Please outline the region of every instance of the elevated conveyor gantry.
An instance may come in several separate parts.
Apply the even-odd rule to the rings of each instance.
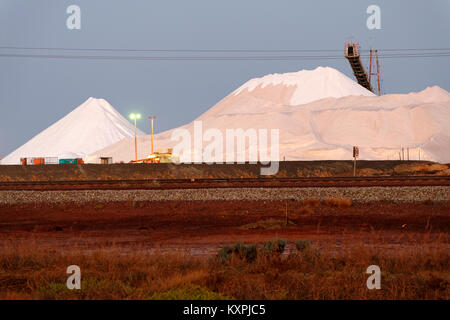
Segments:
[[[354,43],[348,42],[345,48],[345,56],[348,60],[352,68],[354,74],[359,84],[367,89],[373,93],[373,89],[371,85],[369,76],[366,72],[360,58],[359,46],[358,43]]]

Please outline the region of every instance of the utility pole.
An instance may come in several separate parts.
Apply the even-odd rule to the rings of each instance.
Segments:
[[[151,119],[151,154],[155,153],[154,152],[154,140],[153,136],[154,128],[154,119],[156,119],[156,116],[150,116],[149,119]]]
[[[380,78],[379,65],[378,54],[378,50],[374,50],[370,49],[370,53],[369,72],[368,77],[369,75],[369,83],[371,83],[371,77],[372,75],[377,76],[378,92],[379,97],[381,94]],[[376,72],[372,72],[373,55],[375,55],[376,65]]]
[[[378,89],[378,94],[380,97],[381,93],[380,76],[379,65],[378,54],[378,50],[375,50],[376,57],[377,73]]]

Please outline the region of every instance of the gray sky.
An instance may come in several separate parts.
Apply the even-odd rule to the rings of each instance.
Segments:
[[[219,0],[121,0],[0,0],[0,46],[78,48],[177,49],[261,49],[268,50],[291,49],[342,49],[350,37],[368,50],[371,42],[374,48],[450,48],[450,1],[374,1],[357,0],[351,1]],[[282,61],[158,61],[59,59],[0,57],[0,154],[5,156],[44,129],[64,116],[91,96],[106,99],[125,116],[132,111],[138,111],[145,115],[157,115],[156,128],[158,132],[190,122],[249,79],[271,73],[289,72],[314,68],[320,65],[333,67],[353,78],[350,67],[345,59]],[[382,89],[383,93],[403,93],[422,90],[428,86],[437,85],[450,92],[450,57],[428,58],[381,59]],[[36,51],[0,49],[0,53],[39,54],[122,55],[173,55],[170,53],[135,53]],[[68,30],[66,26],[66,9],[71,3],[81,7],[81,30]],[[381,7],[381,30],[369,30],[366,26],[366,9],[372,3]],[[139,127],[148,133],[149,121],[141,120]]]

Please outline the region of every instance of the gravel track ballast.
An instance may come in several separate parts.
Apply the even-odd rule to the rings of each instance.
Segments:
[[[346,187],[336,188],[332,187],[324,188],[228,188],[193,189],[152,190],[94,190],[72,191],[0,191],[0,204],[43,203],[67,203],[106,202],[139,201],[206,201],[223,200],[246,201],[295,200],[341,198],[349,199],[353,201],[363,202],[376,201],[395,201],[408,202],[432,200],[437,201],[450,201],[450,186],[415,186],[413,187]]]

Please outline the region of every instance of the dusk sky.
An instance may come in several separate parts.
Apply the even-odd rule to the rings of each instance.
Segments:
[[[374,49],[413,49],[450,48],[450,1],[299,1],[233,0],[221,1],[201,0],[177,1],[160,0],[156,1],[138,0],[125,1],[101,0],[0,0],[0,142],[0,155],[6,155],[61,118],[90,97],[105,98],[125,117],[131,112],[139,112],[145,117],[138,124],[143,131],[149,132],[150,123],[146,116],[157,115],[156,131],[160,132],[188,123],[196,118],[249,79],[272,73],[294,72],[303,69],[313,69],[319,66],[329,66],[337,69],[353,79],[351,68],[343,55],[344,43],[350,39],[360,43],[363,49],[369,49],[371,43]],[[403,93],[422,90],[434,84],[450,92],[450,56],[413,58],[381,59],[382,94]],[[120,59],[74,59],[47,57],[42,55],[121,56],[202,56],[244,56],[243,52],[190,52],[76,51],[23,48],[95,49],[242,50],[332,50],[329,55],[342,55],[342,59],[256,60],[216,60],[208,61],[177,60],[173,61]],[[69,30],[66,25],[67,7],[74,4],[81,8],[81,30]],[[381,30],[369,30],[366,25],[368,5],[377,4],[381,9]],[[258,53],[244,53],[250,56],[266,55],[277,56],[281,53]],[[323,52],[294,53],[291,55],[327,55]],[[41,57],[27,57],[18,55],[38,55]]]

